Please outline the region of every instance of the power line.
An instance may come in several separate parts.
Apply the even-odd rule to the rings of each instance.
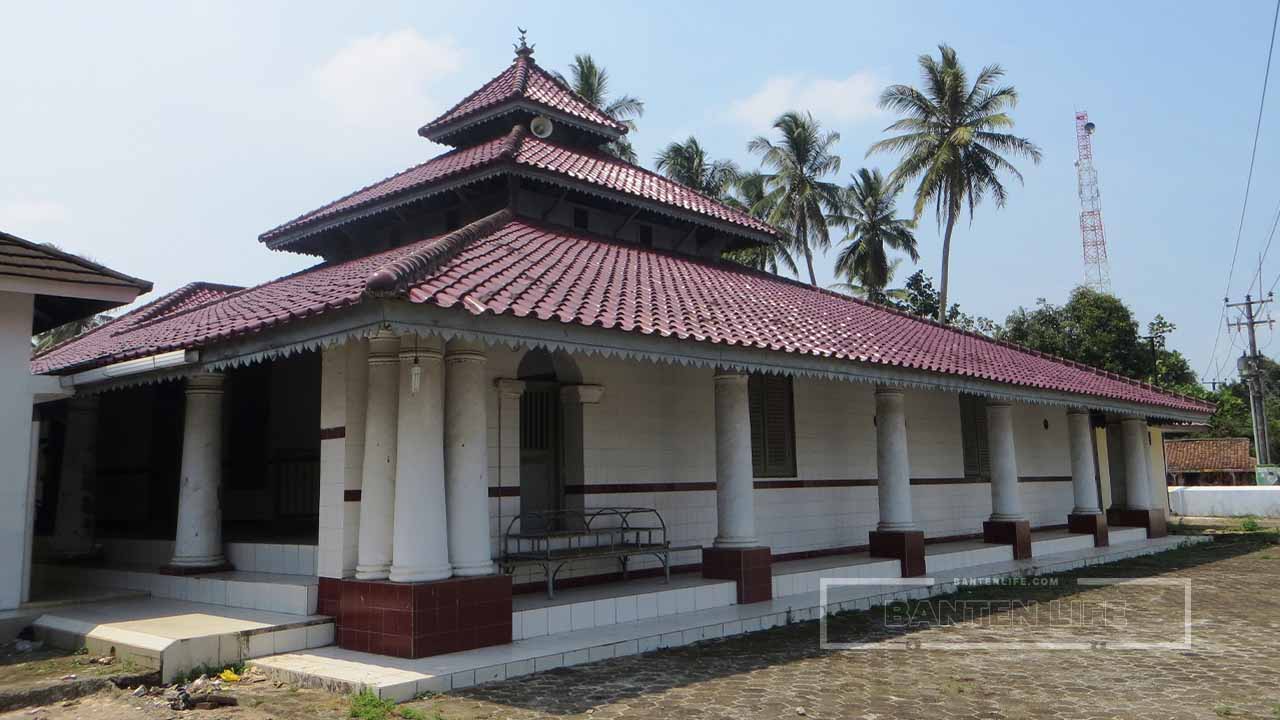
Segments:
[[[1256,159],[1256,154],[1268,85],[1276,34],[1277,24],[1280,19],[1280,0],[1277,0],[1269,44],[1268,53],[1264,74],[1264,79],[1255,128],[1251,157],[1236,238],[1224,293],[1224,303],[1229,294],[1243,229]],[[1212,365],[1225,325],[1227,314],[1224,306],[1210,358],[1210,365]]]

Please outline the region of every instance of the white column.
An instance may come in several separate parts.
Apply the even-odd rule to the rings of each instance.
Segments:
[[[54,548],[58,553],[71,555],[89,553],[93,544],[93,520],[91,495],[96,474],[96,440],[99,400],[98,396],[77,396],[68,400],[56,514]]]
[[[718,370],[714,377],[715,424],[716,438],[716,475],[718,532],[713,545],[719,548],[736,548],[755,547],[759,544],[755,534],[754,494],[748,383],[748,374]]]
[[[1019,493],[1015,444],[1012,426],[1012,409],[1009,404],[989,401],[986,405],[990,462],[992,503],[993,511],[990,517],[991,521],[1017,521],[1025,519]]]
[[[492,574],[494,570],[490,547],[490,525],[488,507],[488,484],[486,355],[483,344],[476,341],[456,339],[448,342],[445,355],[445,471],[449,559],[455,576],[475,576]]]
[[[33,549],[36,491],[39,467],[39,450],[42,427],[42,423],[38,416],[33,413],[29,448],[28,475],[25,503],[21,506],[25,519],[22,546],[20,602],[29,602],[31,598],[31,573],[33,558],[32,553]],[[5,608],[4,600],[0,597],[0,609]]]
[[[331,578],[344,578],[344,558],[346,514],[345,489],[346,447],[347,344],[343,343],[321,348],[320,417],[320,473],[317,566],[317,576]]]
[[[23,573],[24,559],[30,551],[31,536],[25,531],[35,508],[27,503],[31,491],[29,470],[30,466],[32,401],[30,367],[33,296],[0,291],[0,610],[17,608],[22,600],[22,590],[26,581]]]
[[[1148,510],[1154,507],[1152,503],[1148,462],[1148,427],[1145,419],[1141,417],[1125,417],[1121,422],[1124,444],[1126,504],[1127,509],[1140,510]]]
[[[917,529],[913,516],[910,483],[910,470],[903,395],[901,391],[879,388],[875,391],[876,411],[878,496],[879,506],[878,531],[909,531]]]
[[[1067,415],[1074,500],[1073,514],[1094,515],[1101,513],[1097,489],[1092,439],[1093,433],[1089,412],[1085,410],[1070,410]]]
[[[358,543],[358,553],[355,577],[362,580],[388,579],[392,557],[393,513],[397,452],[399,360],[400,338],[387,331],[381,331],[369,341],[367,396]]]
[[[223,375],[218,373],[204,373],[191,376],[186,379],[184,428],[176,537],[170,566],[185,568],[213,568],[226,565],[222,541],[221,490]]]
[[[401,342],[399,383],[398,428],[392,561],[389,579],[396,582],[418,582],[444,579],[450,576],[444,471],[444,379],[442,342],[437,338],[406,336]]]
[[[344,474],[345,492],[353,493],[353,498],[344,502],[343,522],[342,577],[353,577],[357,566],[361,504],[358,498],[362,488],[367,406],[369,367],[368,363],[369,341],[363,338],[347,343],[345,380],[346,388],[345,404],[346,408]]]

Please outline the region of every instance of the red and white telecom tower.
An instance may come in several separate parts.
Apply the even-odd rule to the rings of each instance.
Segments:
[[[1085,271],[1085,286],[1101,292],[1110,292],[1110,276],[1105,234],[1101,213],[1097,174],[1092,161],[1092,143],[1091,138],[1096,126],[1088,118],[1087,112],[1079,111],[1075,113],[1077,136],[1077,156],[1078,190],[1081,206],[1080,223]]]

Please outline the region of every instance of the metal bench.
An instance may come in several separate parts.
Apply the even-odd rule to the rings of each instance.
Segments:
[[[565,565],[577,561],[607,559],[618,560],[624,580],[628,575],[628,564],[631,558],[639,556],[653,556],[661,562],[666,582],[670,583],[670,553],[679,551],[701,550],[701,546],[672,547],[667,537],[667,528],[660,514],[652,508],[625,507],[521,513],[509,523],[503,538],[503,548],[498,563],[505,573],[512,574],[519,566],[538,566],[544,571],[547,597],[553,599],[555,579]]]

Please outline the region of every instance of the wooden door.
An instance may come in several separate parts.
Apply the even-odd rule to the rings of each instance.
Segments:
[[[525,390],[521,398],[520,417],[520,493],[522,513],[555,511],[561,509],[563,493],[560,469],[560,450],[561,420],[558,383],[550,382],[527,381]],[[526,521],[523,530],[535,530],[544,528]]]

